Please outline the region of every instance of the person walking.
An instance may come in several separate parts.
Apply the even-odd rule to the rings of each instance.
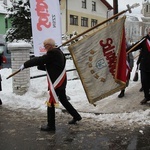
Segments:
[[[54,40],[50,38],[51,39],[46,39],[43,43],[44,46],[46,51],[46,54],[42,56],[36,57],[33,58],[27,61],[22,65],[21,64],[20,70],[24,70],[23,69],[35,66],[38,66],[38,69],[45,70],[47,73],[48,87],[50,96],[47,108],[47,125],[41,126],[41,131],[54,131],[56,130],[55,121],[55,107],[57,104],[57,97],[59,97],[59,100],[73,118],[72,119],[72,120],[67,123],[70,124],[75,124],[82,119],[80,115],[77,111],[71,104],[67,99],[66,94],[66,90],[67,78],[65,70],[66,60],[66,59],[63,53],[60,49],[55,46],[55,42]]]
[[[140,65],[141,77],[141,81],[144,94],[144,99],[140,102],[141,104],[142,105],[147,103],[150,99],[150,28],[148,28],[147,31],[147,35],[145,36],[139,41],[134,44],[132,50],[133,51],[140,50]],[[134,45],[135,45],[137,44],[137,46],[135,47]],[[138,44],[136,43],[140,43]]]

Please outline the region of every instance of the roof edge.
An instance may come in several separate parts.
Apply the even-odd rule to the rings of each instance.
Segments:
[[[99,0],[110,10],[112,10],[114,8],[105,0]]]

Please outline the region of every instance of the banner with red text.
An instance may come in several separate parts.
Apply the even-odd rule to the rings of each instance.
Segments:
[[[89,102],[93,104],[97,101],[106,97],[118,91],[122,88],[125,87],[126,81],[126,53],[124,33],[124,27],[125,17],[124,17],[114,22],[100,30],[99,30],[91,35],[81,40],[76,43],[69,46],[69,50],[73,58],[73,60],[79,75]],[[121,69],[120,65],[122,65]]]
[[[59,0],[30,0],[31,12],[32,28],[33,38],[34,52],[35,56],[39,56],[44,54],[45,52],[45,50],[43,46],[43,41],[48,38],[53,38],[58,46],[62,45],[61,44],[61,34],[60,9]]]

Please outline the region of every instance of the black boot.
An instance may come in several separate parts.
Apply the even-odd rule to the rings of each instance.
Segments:
[[[141,87],[139,91],[139,92],[143,92],[143,87]]]
[[[46,132],[50,131],[53,132],[51,131],[55,131],[55,127],[51,127],[48,125],[45,125],[41,126],[41,131],[48,131]]]
[[[47,107],[47,120],[48,124],[46,125],[41,127],[41,131],[55,131],[56,130],[55,127],[55,108],[53,104],[51,107]]]
[[[2,105],[2,102],[0,98],[0,105]]]
[[[81,116],[78,118],[73,118],[70,122],[69,120],[68,124],[76,124],[76,122],[81,120],[82,119]]]
[[[140,102],[141,105],[146,104],[148,100],[145,98]]]
[[[118,98],[120,98],[124,97],[124,94],[125,90],[121,90],[120,95],[119,93]]]

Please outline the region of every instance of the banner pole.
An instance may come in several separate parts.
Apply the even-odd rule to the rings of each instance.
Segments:
[[[8,79],[13,76],[20,72],[21,70],[20,69],[18,70],[7,77],[6,79]]]
[[[127,54],[131,52],[133,52],[131,51],[135,48],[145,40],[147,38],[144,38],[140,41],[130,49],[127,51]]]
[[[67,44],[81,36],[85,34],[98,27],[102,25],[115,18],[118,17],[118,16],[123,14],[127,12],[128,10],[131,14],[131,8],[134,8],[140,6],[138,5],[140,4],[137,3],[133,4],[130,8],[128,4],[127,7],[128,9],[125,10],[120,12],[121,13],[116,14],[113,16],[102,22],[87,30],[76,36],[69,40],[65,42],[61,45],[60,44],[59,48]]]

